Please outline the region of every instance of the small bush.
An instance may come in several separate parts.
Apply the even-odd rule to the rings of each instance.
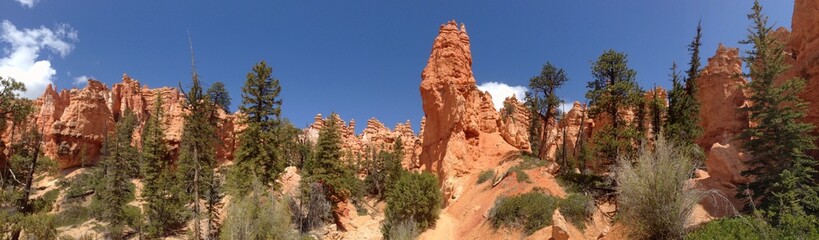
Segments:
[[[290,213],[284,201],[277,200],[273,195],[269,193],[256,180],[253,186],[253,190],[247,195],[234,200],[227,208],[225,219],[219,239],[298,239],[298,235],[291,227],[291,218]]]
[[[522,183],[522,182],[531,183],[531,181],[530,177],[527,173],[522,170],[519,169],[514,171],[514,174],[515,172],[517,182]]]
[[[60,192],[60,189],[54,189],[47,192],[40,197],[35,199],[31,202],[34,212],[50,212]]]
[[[477,180],[477,184],[480,184],[485,182],[489,180],[493,180],[494,179],[496,175],[494,170],[490,169],[488,170],[486,170],[480,173]]]
[[[585,220],[589,218],[593,214],[594,210],[594,204],[593,199],[589,196],[581,194],[571,193],[564,199],[559,202],[559,206],[561,214],[570,222],[575,226],[582,230],[585,229]]]
[[[25,233],[28,237],[28,239],[56,239],[57,234],[55,222],[54,217],[46,213],[39,213],[30,215],[23,218],[21,225]]]
[[[623,223],[629,227],[633,238],[658,239],[678,239],[684,237],[685,227],[689,220],[694,206],[704,195],[701,191],[686,186],[689,179],[693,177],[695,167],[692,159],[660,136],[653,149],[646,146],[641,149],[636,159],[619,158],[616,176],[619,209],[618,214]]]
[[[530,192],[524,194],[511,197],[505,197],[498,199],[490,212],[489,219],[495,229],[502,227],[523,228],[525,234],[529,235],[542,228],[552,223],[552,216],[558,205],[558,199],[540,192]]]
[[[67,226],[71,227],[75,227],[91,219],[91,214],[90,210],[86,207],[76,204],[70,204],[66,205],[65,209],[57,214],[55,218],[56,225],[59,227]]]
[[[389,231],[394,225],[405,221],[414,220],[418,229],[422,231],[432,226],[434,226],[437,220],[442,200],[442,195],[438,183],[437,177],[427,172],[422,173],[410,173],[402,174],[394,186],[387,191],[387,207],[385,211],[386,219],[381,231],[385,238],[389,237]]]
[[[421,233],[418,228],[417,223],[411,219],[406,221],[402,221],[396,224],[392,224],[387,231],[387,235],[384,239],[393,240],[413,240],[417,238]]]
[[[771,239],[774,229],[769,225],[760,219],[751,217],[735,217],[731,218],[725,218],[709,222],[687,235],[685,239],[690,240],[730,239],[743,239],[754,240]]]

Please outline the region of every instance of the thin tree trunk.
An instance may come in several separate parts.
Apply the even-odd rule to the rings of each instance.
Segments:
[[[199,171],[198,152],[198,148],[194,147],[194,159],[195,163],[194,170],[194,197],[195,227],[194,225],[195,231],[195,239],[200,239],[201,235],[200,225],[200,221],[199,190]]]
[[[33,177],[38,159],[40,151],[40,144],[42,140],[42,135],[40,135],[36,144],[34,154],[31,162],[29,175],[25,185],[23,197],[21,198],[19,203],[18,210],[19,211],[24,213],[28,207],[28,201],[31,191],[31,186],[33,181]],[[19,239],[20,229],[13,231],[11,239],[15,240]]]

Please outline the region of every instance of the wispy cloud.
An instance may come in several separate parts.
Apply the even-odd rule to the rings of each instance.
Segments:
[[[11,47],[4,47],[4,54],[0,60],[0,76],[12,78],[25,84],[27,91],[22,94],[23,97],[30,98],[35,98],[44,91],[45,87],[53,82],[53,78],[56,74],[56,70],[52,66],[49,60],[40,59],[40,53],[43,49],[47,49],[63,57],[67,56],[72,50],[74,46],[73,43],[78,41],[78,32],[66,24],[59,24],[53,28],[49,28],[42,26],[38,28],[24,29],[19,29],[8,20],[4,20],[0,25],[0,41],[8,44]]]
[[[515,95],[518,100],[522,100],[527,90],[527,88],[523,86],[511,86],[504,83],[496,82],[486,82],[478,85],[478,89],[482,91],[488,91],[491,95],[493,99],[493,103],[496,110],[500,110],[503,106],[503,101],[508,97]]]
[[[91,79],[95,79],[95,77],[94,76],[82,75],[83,76],[78,76],[73,78],[72,84],[76,86],[81,86],[87,84],[87,80]]]
[[[31,8],[38,2],[40,1],[38,0],[14,0],[18,2],[23,6],[26,7]]]

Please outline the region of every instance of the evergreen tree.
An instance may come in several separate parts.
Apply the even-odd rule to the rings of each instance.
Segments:
[[[189,91],[183,92],[186,100],[184,105],[188,112],[185,116],[185,122],[180,143],[180,154],[178,158],[176,181],[181,184],[184,193],[182,197],[187,205],[192,205],[195,222],[193,232],[195,240],[203,237],[199,220],[202,216],[200,200],[208,202],[207,198],[218,186],[212,185],[214,176],[214,169],[216,165],[214,144],[216,137],[213,115],[213,105],[202,88],[198,75],[194,66],[192,73],[192,83]]]
[[[222,82],[217,81],[210,86],[207,91],[207,94],[211,102],[216,105],[227,113],[230,113],[231,98],[224,85]]]
[[[387,190],[390,189],[400,176],[407,171],[401,166],[401,161],[403,157],[403,144],[401,139],[399,136],[394,143],[392,151],[381,150],[377,154],[373,151],[370,155],[371,155],[367,165],[368,174],[364,181],[368,193],[373,195],[379,199],[383,199]]]
[[[749,113],[749,119],[755,124],[743,131],[740,137],[746,141],[742,147],[749,152],[751,157],[746,163],[750,169],[742,172],[743,176],[752,177],[753,181],[740,187],[737,198],[746,199],[751,198],[757,208],[767,212],[777,223],[788,223],[789,219],[810,217],[814,227],[817,222],[816,215],[819,211],[819,196],[815,182],[817,162],[806,153],[816,147],[812,144],[816,137],[809,135],[815,126],[800,121],[805,115],[807,104],[798,97],[805,84],[805,80],[800,78],[791,78],[777,84],[777,80],[789,68],[784,61],[784,44],[771,35],[772,27],[767,25],[767,17],[762,14],[762,8],[757,1],[748,17],[753,23],[749,30],[748,38],[740,43],[752,45],[744,59],[749,69],[749,76],[752,80],[748,86],[753,104],[742,109]]]
[[[382,232],[385,236],[392,226],[407,221],[414,221],[418,229],[424,230],[433,226],[437,221],[440,210],[442,200],[442,194],[439,187],[437,177],[429,172],[411,173],[402,174],[397,180],[393,187],[388,190],[386,198],[387,206],[385,210],[385,222],[382,227]]]
[[[665,99],[658,96],[658,90],[656,86],[652,96],[652,100],[650,104],[651,110],[651,119],[653,139],[655,142],[659,138],[664,122],[666,110]]]
[[[338,206],[337,203],[354,196],[359,192],[360,185],[358,180],[355,176],[354,170],[342,162],[341,142],[339,124],[339,119],[334,112],[325,122],[325,126],[320,130],[318,139],[316,144],[314,157],[310,159],[305,165],[303,169],[307,177],[302,181],[309,183],[314,182],[320,184],[324,189],[326,199],[332,203],[334,209]]]
[[[696,97],[697,89],[697,81],[699,77],[701,65],[700,62],[699,49],[701,45],[701,24],[698,23],[695,37],[688,46],[691,57],[685,79],[681,80],[677,72],[677,67],[675,62],[671,70],[672,89],[669,93],[669,105],[667,111],[668,116],[665,133],[669,139],[682,148],[690,148],[695,158],[701,158],[701,151],[694,143],[703,131],[699,125],[699,103]]]
[[[139,159],[137,148],[131,146],[132,135],[136,124],[136,116],[128,109],[116,125],[114,133],[108,137],[104,147],[106,148],[105,155],[101,163],[103,169],[102,183],[95,192],[97,201],[100,205],[100,214],[99,219],[108,223],[108,231],[112,238],[117,239],[121,238],[128,222],[125,208],[128,203],[133,197],[133,190],[129,187],[132,174],[130,164]]]
[[[19,92],[24,92],[26,89],[24,84],[13,79],[0,77],[0,135],[5,135],[4,133],[7,129],[11,129],[10,138],[13,142],[15,138],[15,132],[18,128],[25,129],[25,127],[18,127],[27,123],[26,119],[33,110],[33,104],[28,100],[24,99],[19,96]],[[9,148],[8,143],[0,143],[0,162],[5,164],[0,167],[1,172],[0,174],[1,184],[5,184],[6,180],[11,176],[10,162],[7,158],[14,155],[14,151],[13,147],[7,152],[3,151],[4,148]],[[13,125],[7,126],[8,122]]]
[[[603,127],[599,133],[593,137],[596,144],[596,151],[599,155],[601,165],[611,165],[620,154],[630,154],[636,151],[636,142],[640,133],[636,130],[637,121],[627,122],[625,113],[620,110],[637,109],[642,101],[641,91],[636,82],[636,71],[628,67],[627,55],[613,50],[606,50],[592,66],[592,73],[594,80],[588,82],[586,96],[590,101],[589,115],[593,118],[601,115],[610,120],[611,123]]]
[[[310,178],[319,182],[328,187],[328,195],[338,195],[348,197],[354,192],[354,177],[352,171],[341,162],[341,143],[339,125],[335,112],[325,121],[326,125],[320,130],[316,145],[315,156],[309,162],[305,164],[304,170]]]
[[[247,74],[246,82],[242,89],[242,104],[239,110],[246,115],[244,121],[247,127],[239,137],[240,145],[236,152],[235,166],[231,176],[231,181],[240,195],[244,195],[251,187],[251,176],[255,176],[263,185],[274,185],[276,177],[284,170],[284,163],[279,148],[281,142],[286,139],[277,136],[280,126],[281,99],[277,97],[281,90],[278,80],[272,77],[272,70],[263,60],[253,67],[252,71]]]
[[[179,197],[179,184],[175,183],[171,168],[169,153],[164,141],[165,133],[162,124],[163,113],[162,108],[162,98],[160,94],[154,103],[154,112],[146,122],[143,131],[142,151],[143,173],[143,183],[142,198],[145,202],[144,210],[147,223],[145,230],[149,237],[162,237],[181,227],[186,219],[183,203]]]
[[[18,239],[22,230],[30,231],[29,221],[34,220],[43,215],[38,213],[51,211],[50,205],[47,209],[40,209],[36,203],[45,197],[30,199],[37,190],[33,186],[35,174],[47,172],[50,164],[48,159],[40,156],[40,148],[42,136],[36,126],[29,126],[29,133],[17,137],[14,132],[18,129],[26,129],[28,116],[34,110],[31,101],[21,98],[18,93],[25,91],[25,85],[12,79],[0,77],[0,129],[0,134],[4,135],[5,130],[10,130],[10,144],[0,141],[0,166],[0,203],[5,209],[0,215],[0,238]]]
[[[532,150],[537,150],[537,156],[543,159],[546,157],[548,145],[544,143],[549,140],[549,127],[555,120],[558,110],[557,108],[561,102],[555,91],[563,85],[568,79],[564,70],[556,67],[548,61],[542,68],[540,74],[531,78],[529,84],[531,91],[526,94],[526,102],[533,116],[533,123],[530,130],[531,139],[538,148]]]

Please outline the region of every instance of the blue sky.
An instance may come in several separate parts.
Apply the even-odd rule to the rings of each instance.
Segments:
[[[748,0],[636,1],[375,1],[108,1],[0,0],[1,39],[0,74],[15,74],[33,86],[52,82],[59,88],[82,87],[73,83],[77,77],[91,76],[108,84],[119,82],[123,72],[151,87],[186,85],[190,80],[189,30],[196,53],[197,68],[204,82],[223,81],[230,92],[234,111],[240,102],[240,90],[247,73],[255,63],[265,59],[282,85],[283,115],[299,127],[309,125],[316,113],[338,112],[345,120],[356,119],[361,132],[367,119],[374,116],[389,126],[410,120],[416,130],[423,114],[419,90],[420,76],[439,26],[452,19],[465,23],[471,39],[474,73],[479,84],[494,82],[524,87],[546,61],[565,69],[570,80],[558,93],[568,100],[583,100],[586,83],[591,79],[590,65],[606,48],[628,53],[630,66],[638,72],[637,77],[642,87],[669,86],[668,75],[672,60],[683,66],[688,60],[686,46],[692,37],[698,20],[703,24],[703,65],[714,52],[719,42],[736,47],[745,34],[749,23],[745,16],[753,2]],[[769,0],[762,3],[773,24],[790,28],[793,1]]]

